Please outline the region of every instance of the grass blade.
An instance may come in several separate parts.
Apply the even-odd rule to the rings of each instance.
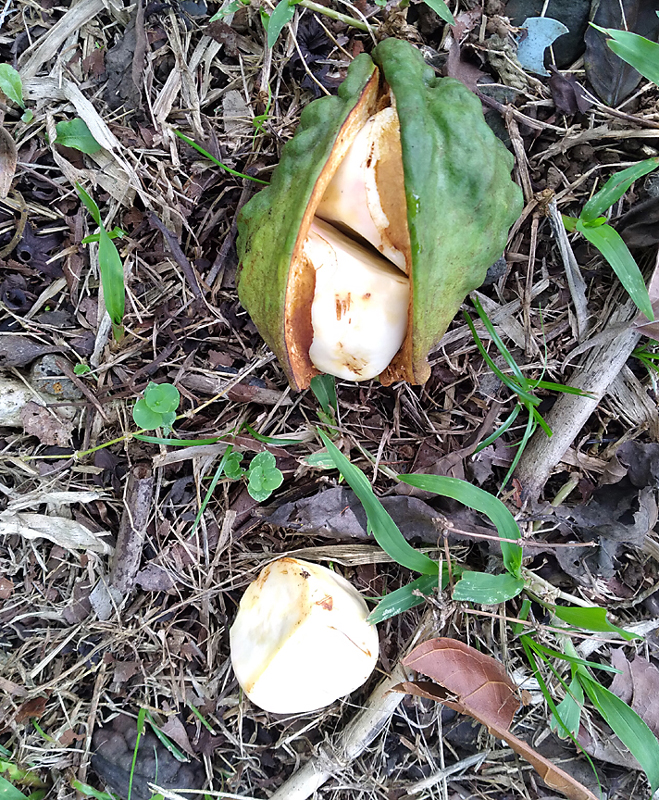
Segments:
[[[172,129],[174,134],[215,164],[230,174],[248,180],[264,185],[268,185],[268,182],[234,170],[221,162],[199,145],[176,129]]]
[[[645,772],[653,794],[659,787],[659,741],[638,714],[619,698],[588,675],[583,668],[578,672],[579,680],[591,701],[611,728],[636,758]]]
[[[495,441],[510,428],[519,414],[522,407],[518,402],[513,408],[507,419],[503,422],[501,426],[488,437],[480,443],[474,452],[476,454],[483,450]]]
[[[432,475],[412,474],[398,476],[402,482],[420,489],[455,499],[468,507],[485,514],[495,526],[501,538],[507,540],[518,540],[522,538],[517,523],[509,510],[499,499],[479,488],[459,479]],[[502,541],[501,546],[504,564],[507,570],[515,577],[521,577],[522,547],[509,541]]]
[[[603,186],[584,206],[580,215],[580,220],[584,223],[591,223],[606,212],[613,204],[619,200],[636,180],[659,167],[659,157],[654,157],[649,159],[642,161],[612,175]]]
[[[639,35],[628,31],[603,28],[590,23],[593,27],[612,38],[606,43],[614,53],[637,70],[643,76],[659,86],[659,45]]]
[[[114,326],[121,326],[125,309],[125,290],[123,265],[117,248],[101,224],[98,255],[105,305]]]
[[[525,582],[522,578],[518,578],[508,572],[496,575],[480,572],[464,571],[461,579],[454,587],[452,598],[457,601],[464,601],[487,605],[497,604],[516,597],[524,588]]]
[[[620,235],[610,225],[603,225],[594,228],[586,226],[579,222],[576,229],[592,244],[599,250],[613,269],[625,289],[640,311],[650,320],[654,320],[654,314],[648,292],[641,271]]]
[[[424,0],[427,6],[433,10],[444,21],[451,25],[456,25],[455,20],[450,10],[444,1],[445,0]]]
[[[492,371],[511,391],[519,396],[519,398],[532,405],[537,405],[541,402],[540,399],[528,392],[508,376],[505,375],[496,365],[485,349],[483,344],[469,315],[463,312],[465,319],[480,353]]]
[[[606,610],[598,606],[587,607],[573,606],[557,606],[545,605],[556,617],[574,627],[596,632],[611,633],[616,633],[628,641],[638,638],[643,638],[639,635],[631,633],[609,622],[606,616]]]
[[[398,563],[407,568],[426,575],[439,575],[439,565],[427,556],[417,551],[407,542],[391,517],[375,495],[368,480],[362,471],[348,460],[319,428],[318,433],[336,467],[357,496],[366,511],[369,529],[382,549]]]
[[[280,0],[271,15],[267,27],[267,44],[269,48],[273,48],[279,36],[285,25],[289,23],[293,18],[295,11],[295,6],[287,0]]]
[[[495,345],[500,352],[522,388],[528,388],[529,383],[523,374],[517,363],[499,335],[487,314],[484,310],[478,298],[474,294],[471,298],[475,308],[487,331]]]
[[[376,624],[399,614],[415,606],[425,602],[425,597],[413,593],[418,592],[422,595],[430,595],[439,584],[439,575],[423,575],[414,581],[390,593],[384,597],[366,619],[371,624]],[[444,585],[444,575],[442,581]]]

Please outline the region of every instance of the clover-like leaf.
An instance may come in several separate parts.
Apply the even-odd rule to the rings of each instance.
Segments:
[[[176,387],[167,383],[158,384],[151,382],[147,387],[145,391],[144,398],[147,405],[151,411],[157,412],[163,414],[170,412],[175,412],[179,405],[180,401],[180,394]]]
[[[162,426],[163,415],[150,409],[144,398],[140,398],[135,404],[132,411],[133,420],[138,427],[147,430],[153,430]]]
[[[262,502],[268,498],[283,482],[283,475],[276,465],[275,457],[269,452],[266,451],[258,454],[253,459],[247,472],[248,480],[248,492],[253,499]]]
[[[242,477],[245,471],[240,465],[243,458],[243,455],[234,451],[226,457],[224,465],[224,472],[227,477],[234,480]]]

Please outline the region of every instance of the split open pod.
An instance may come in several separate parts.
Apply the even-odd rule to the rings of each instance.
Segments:
[[[398,380],[423,384],[431,374],[427,354],[438,343],[467,294],[482,283],[488,267],[503,253],[509,228],[522,211],[522,194],[510,176],[514,158],[486,125],[479,99],[456,79],[438,78],[411,43],[389,38],[376,47],[371,56],[362,53],[352,63],[336,97],[319,98],[304,109],[296,135],[284,147],[270,184],[245,205],[238,219],[239,297],[264,339],[277,356],[293,388],[306,389],[312,377],[322,371],[352,381],[378,377],[386,385]]]

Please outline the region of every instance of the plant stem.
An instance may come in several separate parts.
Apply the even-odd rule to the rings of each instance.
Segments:
[[[326,16],[330,18],[344,23],[350,26],[369,33],[373,32],[372,27],[366,23],[314,2],[311,0],[300,0],[298,5]]]

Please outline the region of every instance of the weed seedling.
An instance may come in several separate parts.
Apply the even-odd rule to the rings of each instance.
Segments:
[[[82,202],[88,210],[99,229],[99,233],[83,239],[83,243],[98,242],[98,255],[105,306],[111,320],[115,340],[120,341],[123,337],[123,318],[125,307],[125,289],[123,265],[117,248],[112,239],[123,235],[123,231],[117,228],[109,233],[103,225],[98,207],[92,197],[77,183],[76,190]]]
[[[20,107],[24,111],[21,120],[26,124],[32,121],[34,116],[31,110],[27,109],[24,100],[22,82],[20,75],[10,64],[4,63],[0,65],[0,89],[8,99]]]
[[[132,412],[134,422],[141,428],[147,430],[153,430],[163,427],[166,431],[171,429],[176,418],[176,414],[180,401],[180,394],[176,387],[168,383],[158,384],[151,381],[144,392],[144,397],[137,401]]]
[[[623,286],[640,311],[650,320],[655,320],[652,306],[642,273],[622,238],[613,227],[607,224],[607,219],[603,214],[620,199],[636,180],[659,167],[659,157],[654,157],[638,163],[611,176],[605,184],[584,206],[578,218],[563,215],[563,220],[566,230],[581,233],[593,246],[597,248],[612,268]]]

